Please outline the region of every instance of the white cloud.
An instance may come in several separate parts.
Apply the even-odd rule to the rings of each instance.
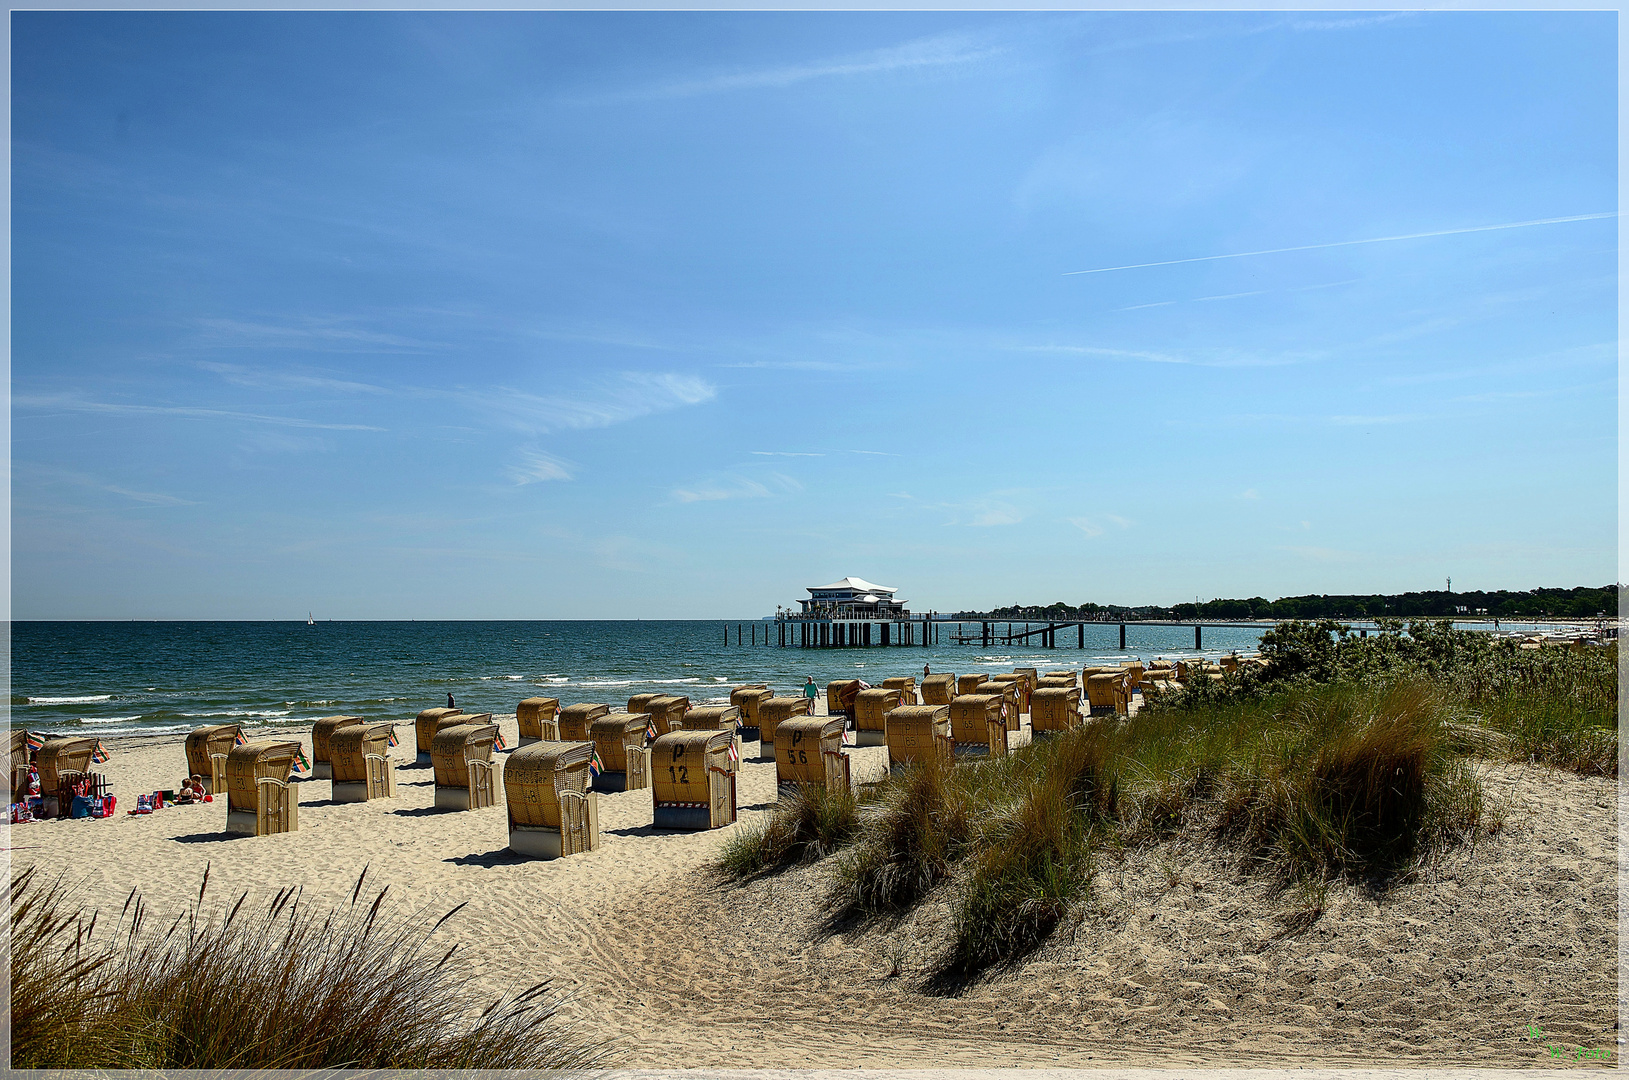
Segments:
[[[1029,345],[1027,346],[1014,346],[1015,351],[1046,352],[1063,353],[1112,359],[1169,364],[1183,364],[1192,363],[1188,359],[1168,354],[1138,350],[1128,350],[1100,347],[1065,345]]]
[[[971,520],[966,523],[973,527],[986,527],[1011,525],[1019,523],[1023,520],[1023,514],[1010,504],[998,502],[985,502]]]
[[[204,331],[201,344],[219,348],[279,348],[331,352],[356,352],[425,351],[439,346],[394,334],[360,329],[345,325],[338,319],[307,319],[295,324],[256,323],[229,319],[199,319],[198,324]]]
[[[764,474],[764,480],[760,481],[736,474],[727,474],[706,479],[671,491],[672,498],[681,503],[720,501],[744,498],[768,498],[777,494],[803,491],[803,485],[793,477],[774,472]]]
[[[47,482],[65,483],[118,495],[146,505],[167,507],[199,505],[197,502],[162,493],[137,490],[107,482],[99,477],[71,470],[29,463],[17,463],[15,469],[18,474]]]
[[[239,365],[214,362],[197,362],[196,367],[219,375],[227,382],[245,387],[302,390],[324,390],[346,393],[387,394],[392,392],[386,388],[376,385],[326,377],[260,370]]]
[[[1242,492],[1238,497],[1245,500],[1259,500],[1260,496],[1256,489],[1252,488]]]
[[[658,97],[686,97],[743,90],[781,88],[816,79],[837,78],[974,64],[1001,54],[1006,49],[983,42],[968,34],[956,33],[920,39],[889,47],[846,56],[769,68],[727,73],[670,84],[636,95]]]
[[[569,481],[574,478],[568,463],[540,451],[527,449],[520,452],[518,462],[507,467],[506,473],[515,484],[522,485],[555,480]]]
[[[1413,19],[1416,13],[1412,12],[1392,12],[1378,15],[1324,20],[1308,19],[1293,20],[1288,24],[1294,31],[1324,31],[1362,28],[1386,23],[1400,19]]]
[[[1089,537],[1094,538],[1101,535],[1106,531],[1104,527],[1091,518],[1083,517],[1071,517],[1066,520]],[[1103,520],[1121,529],[1129,528],[1134,522],[1118,515],[1110,514],[1104,514]]]
[[[604,427],[655,414],[705,402],[716,397],[716,388],[699,377],[674,373],[650,373],[628,372],[590,387],[587,393],[570,396],[544,396],[506,388],[455,392],[455,396],[479,412],[502,415],[512,427],[537,434]]]
[[[93,413],[172,416],[202,419],[217,419],[315,429],[328,430],[380,431],[385,429],[370,425],[326,423],[291,417],[274,416],[200,407],[142,405],[89,401],[68,395],[48,396],[23,396],[13,397],[13,405],[41,411],[89,412]]]

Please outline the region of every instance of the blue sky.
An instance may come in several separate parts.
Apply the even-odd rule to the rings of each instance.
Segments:
[[[1458,231],[1617,211],[1614,13],[1298,14],[468,14],[17,14],[13,16],[13,610],[15,618],[420,618],[755,617],[845,574],[897,586],[919,611],[1026,602],[1139,602],[1300,593],[1599,584],[1616,578],[1616,218]],[[1141,264],[1428,233],[1444,235],[1151,266]]]

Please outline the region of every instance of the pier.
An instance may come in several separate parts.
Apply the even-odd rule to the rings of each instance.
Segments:
[[[723,624],[724,645],[809,648],[922,647],[961,645],[985,648],[1034,644],[1044,648],[1072,647],[1086,650],[1086,627],[1116,627],[1120,651],[1128,648],[1128,629],[1139,627],[1180,627],[1193,629],[1195,651],[1203,648],[1205,628],[1268,630],[1282,622],[1315,620],[1206,620],[1192,621],[1151,619],[1063,620],[1041,622],[904,613],[888,620],[814,615],[787,612],[773,619],[734,623],[733,642],[730,624]],[[1363,638],[1380,630],[1372,619],[1340,620]],[[1453,620],[1457,623],[1482,623],[1474,629],[1496,631],[1493,619]],[[1616,638],[1616,627],[1596,626],[1594,637]],[[1553,620],[1559,626],[1574,626],[1579,620]],[[1552,621],[1521,619],[1523,623]]]
[[[732,643],[730,624],[723,624],[724,645],[811,648],[921,647],[948,645],[969,645],[987,648],[999,645],[1036,644],[1044,648],[1072,647],[1085,650],[1087,627],[1118,627],[1119,648],[1126,649],[1128,626],[1192,627],[1195,649],[1203,649],[1203,630],[1207,627],[1269,630],[1276,621],[1069,620],[1040,623],[908,614],[882,619],[788,613],[771,620],[735,623]]]
[[[1044,648],[1073,647],[1086,650],[1086,627],[1117,627],[1119,650],[1128,649],[1128,627],[1177,627],[1193,629],[1193,649],[1202,650],[1206,627],[1265,631],[1280,623],[1318,621],[1274,619],[1143,619],[1119,617],[1026,621],[965,612],[950,616],[934,612],[911,614],[895,587],[877,585],[856,577],[846,577],[831,584],[807,588],[810,598],[799,600],[797,608],[778,609],[774,618],[734,624],[734,646],[817,648],[922,647],[961,645],[985,648],[1032,644]],[[1379,624],[1372,618],[1337,619],[1363,637],[1379,632]],[[1453,618],[1455,625],[1469,624],[1477,630],[1499,631],[1498,618]],[[1605,620],[1597,620],[1596,637],[1616,636],[1615,625],[1609,632]],[[730,625],[723,625],[724,645],[731,645]],[[1521,617],[1517,622],[1545,622],[1550,620]]]

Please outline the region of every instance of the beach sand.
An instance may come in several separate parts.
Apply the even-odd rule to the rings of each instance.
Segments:
[[[1616,1048],[1616,784],[1536,767],[1479,766],[1505,821],[1499,832],[1378,897],[1346,884],[1330,886],[1325,913],[1307,926],[1295,921],[1291,903],[1211,849],[1150,851],[1098,865],[1092,904],[1025,963],[951,995],[926,993],[922,977],[947,940],[950,916],[945,889],[898,924],[827,929],[820,905],[830,866],[802,867],[737,886],[708,869],[730,832],[654,833],[649,791],[600,796],[601,849],[550,863],[510,855],[502,806],[471,812],[434,811],[431,769],[412,767],[412,723],[401,725],[397,800],[332,805],[327,781],[302,782],[299,831],[260,839],[224,836],[225,801],[127,817],[137,792],[174,785],[186,768],[179,737],[106,740],[113,759],[101,768],[121,802],[116,819],[43,822],[10,828],[12,867],[34,865],[73,884],[75,902],[115,914],[135,887],[160,915],[195,899],[207,865],[213,902],[301,885],[306,903],[345,903],[364,865],[371,887],[388,886],[397,903],[439,915],[460,902],[469,905],[442,933],[459,943],[465,977],[491,995],[548,978],[565,998],[563,1014],[616,1043],[619,1064],[638,1067],[922,1067],[1283,1064],[1540,1065],[1550,1056],[1523,1034],[1535,1022],[1556,1045]],[[741,823],[761,818],[775,799],[774,766],[746,742],[738,789]],[[879,779],[886,766],[883,748],[851,748],[857,782]],[[511,716],[500,721],[511,746],[517,733]]]

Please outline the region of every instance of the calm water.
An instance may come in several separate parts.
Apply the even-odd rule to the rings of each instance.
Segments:
[[[1060,632],[1060,648],[963,646],[815,649],[735,646],[735,622],[673,621],[505,622],[177,622],[21,622],[12,625],[11,724],[35,730],[107,736],[176,733],[207,723],[241,722],[252,729],[307,725],[321,715],[352,714],[371,719],[406,719],[452,695],[468,711],[512,714],[521,698],[542,694],[570,702],[624,703],[634,693],[657,691],[685,694],[695,703],[726,702],[731,685],[761,681],[787,693],[811,674],[822,688],[831,679],[859,676],[875,684],[888,675],[920,674],[924,662],[940,673],[1011,669],[1015,665],[1059,668],[1138,657],[1193,656],[1191,628],[1128,627],[1128,651],[1119,651],[1116,625],[1087,627],[1087,649],[1076,649],[1074,632]],[[1205,656],[1256,648],[1259,630],[1205,628]],[[774,625],[756,622],[759,642]]]

